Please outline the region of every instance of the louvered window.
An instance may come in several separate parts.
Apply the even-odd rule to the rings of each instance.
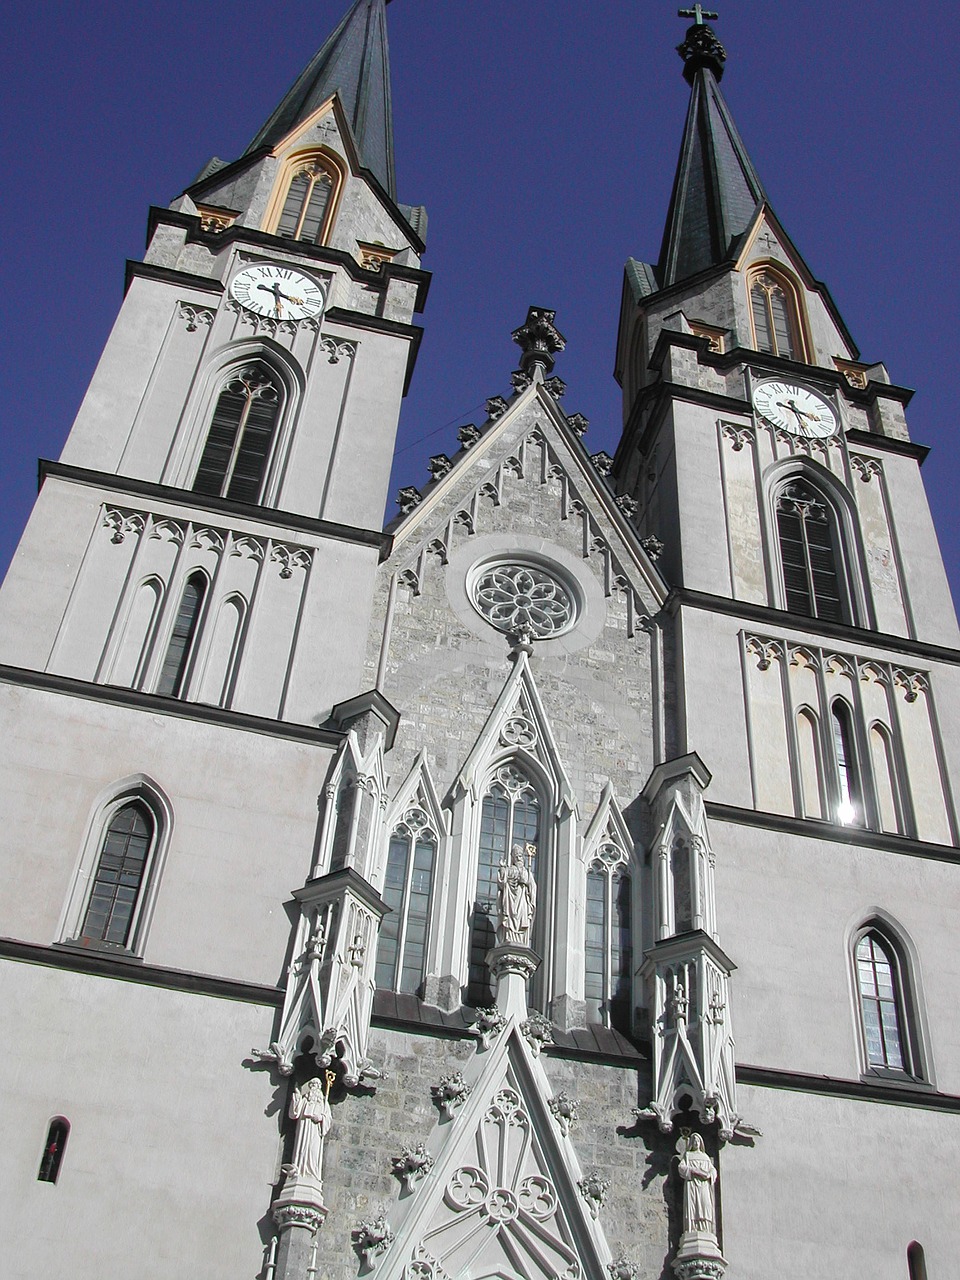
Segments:
[[[804,479],[793,479],[779,490],[775,503],[786,607],[791,612],[832,621],[843,621],[847,612],[847,601],[841,575],[842,564],[836,515],[832,506],[824,496]]]
[[[233,372],[225,383],[216,403],[209,431],[193,486],[194,492],[254,503],[261,501],[264,477],[269,460],[282,400],[279,379],[262,365],[252,365]]]
[[[101,848],[96,871],[79,938],[80,943],[105,945],[125,949],[130,943],[131,926],[143,883],[147,859],[155,834],[155,821],[148,807],[140,801],[132,801],[118,808],[108,823]]]
[[[750,289],[750,297],[756,350],[792,359],[802,359],[798,341],[799,322],[792,300],[781,283],[771,274],[765,272],[753,280]]]
[[[183,691],[190,657],[206,590],[206,579],[202,573],[195,573],[187,581],[181,599],[157,684],[157,693],[167,696],[180,697]]]
[[[312,160],[303,164],[295,173],[290,183],[277,227],[277,235],[318,243],[321,238],[333,188],[333,182],[330,174],[318,161]]]
[[[532,874],[536,878],[540,820],[540,804],[534,789],[524,774],[511,763],[499,768],[482,804],[477,879],[472,919],[468,998],[469,1004],[490,1005],[493,999],[490,971],[486,963],[486,955],[496,944],[498,885],[498,867],[514,844],[522,844]]]
[[[390,909],[382,921],[378,942],[375,979],[378,987],[415,994],[423,980],[431,893],[437,849],[436,836],[430,828],[426,814],[419,807],[408,811],[392,835],[389,846],[385,881],[382,896]]]

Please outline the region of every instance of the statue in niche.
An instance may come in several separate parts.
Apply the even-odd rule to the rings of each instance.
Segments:
[[[716,1219],[714,1197],[714,1185],[717,1175],[715,1165],[705,1149],[702,1137],[697,1132],[685,1137],[685,1148],[679,1160],[679,1174],[684,1183],[683,1194],[683,1231],[716,1236]]]
[[[308,1080],[302,1088],[294,1087],[289,1108],[289,1116],[297,1121],[292,1162],[283,1166],[283,1172],[296,1178],[313,1180],[321,1184],[324,1141],[332,1126],[332,1114],[329,1102],[329,1092],[334,1076],[334,1072],[326,1072],[326,1087],[318,1076]]]
[[[514,843],[508,858],[501,861],[498,871],[498,916],[497,939],[500,944],[509,943],[529,946],[536,903],[536,885],[531,865],[535,846]]]

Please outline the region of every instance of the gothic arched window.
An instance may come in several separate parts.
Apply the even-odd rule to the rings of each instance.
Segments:
[[[924,1250],[918,1242],[914,1241],[908,1246],[907,1255],[909,1280],[927,1280]]]
[[[864,825],[865,821],[862,784],[850,709],[844,701],[838,698],[832,703],[830,724],[836,773],[837,797],[835,820],[844,825]]]
[[[631,901],[631,880],[623,860],[622,851],[614,845],[602,845],[587,874],[586,891],[585,964],[585,995],[588,1021],[598,1021],[629,1034],[631,1021],[632,924]]]
[[[892,944],[875,929],[869,929],[860,935],[855,948],[855,957],[865,1058],[868,1068],[909,1073],[911,1068],[907,1027],[904,1019],[903,994],[899,962]]]
[[[536,791],[527,776],[511,761],[497,768],[482,802],[476,885],[471,924],[468,989],[468,1002],[475,1005],[489,1005],[493,998],[490,972],[486,962],[486,954],[496,943],[498,867],[513,844],[523,845],[532,874],[537,877],[537,858],[540,836],[540,802]]]
[[[283,400],[282,386],[279,377],[264,365],[257,363],[232,370],[224,382],[215,405],[210,427],[193,484],[193,492],[253,503],[259,502]]]
[[[122,804],[113,811],[105,828],[93,881],[77,940],[82,945],[98,945],[121,949],[129,949],[150,855],[156,842],[157,826],[155,816],[143,800],[135,799]]]
[[[299,157],[288,170],[287,184],[276,226],[276,235],[317,243],[324,240],[335,191],[338,185],[339,176],[331,164],[318,155]]]
[[[198,572],[191,575],[184,588],[158,679],[156,692],[165,696],[180,697],[184,691],[185,681],[206,591],[207,579],[203,573]]]
[[[416,807],[408,810],[391,835],[382,897],[390,909],[381,922],[377,951],[375,980],[377,987],[415,994],[423,981],[431,894],[438,842],[424,811]]]
[[[833,505],[823,493],[804,477],[795,476],[786,481],[777,491],[774,502],[786,609],[800,615],[834,621],[845,621],[849,612],[849,601],[846,587],[838,515]]]
[[[804,360],[804,347],[797,295],[791,283],[778,272],[766,266],[750,277],[748,283],[755,350],[795,360]]]
[[[50,1121],[37,1178],[38,1181],[53,1183],[57,1182],[70,1129],[70,1124],[64,1117],[59,1116]]]

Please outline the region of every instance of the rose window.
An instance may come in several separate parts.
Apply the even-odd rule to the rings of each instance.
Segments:
[[[485,619],[499,630],[523,637],[545,640],[569,628],[575,619],[575,605],[571,591],[559,578],[541,565],[506,563],[486,567],[476,576],[472,593],[474,605]]]

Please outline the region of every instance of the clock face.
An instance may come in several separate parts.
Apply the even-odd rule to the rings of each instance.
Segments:
[[[229,287],[230,294],[244,308],[259,315],[281,320],[300,320],[319,315],[323,309],[326,296],[321,285],[303,273],[280,265],[261,263],[244,268],[235,275]]]
[[[766,381],[755,387],[753,395],[753,401],[756,412],[766,421],[792,435],[811,438],[824,438],[835,434],[838,424],[836,414],[827,400],[816,392],[802,385],[781,381]]]

